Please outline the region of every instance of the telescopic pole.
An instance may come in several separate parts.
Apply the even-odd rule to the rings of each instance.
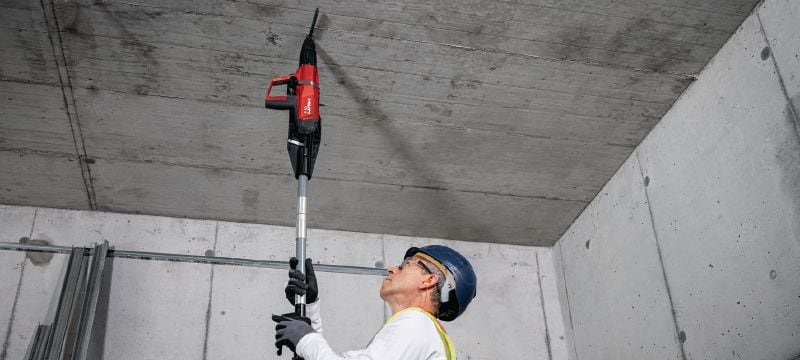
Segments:
[[[308,176],[302,173],[298,178],[297,207],[296,238],[296,257],[298,260],[298,265],[297,270],[304,274],[306,273],[305,269],[306,247],[306,214],[308,182]],[[295,302],[295,313],[301,317],[305,317],[305,295],[296,295]]]

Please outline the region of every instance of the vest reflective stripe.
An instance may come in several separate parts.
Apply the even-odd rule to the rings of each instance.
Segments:
[[[444,346],[445,350],[446,360],[456,360],[456,353],[454,345],[451,338],[449,336],[444,330],[440,323],[434,316],[418,307],[410,307],[402,310],[393,315],[386,323],[387,324],[392,322],[401,314],[408,311],[416,310],[425,314],[431,319],[435,326],[439,334]]]

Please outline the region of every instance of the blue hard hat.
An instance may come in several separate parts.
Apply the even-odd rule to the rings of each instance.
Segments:
[[[406,251],[405,258],[410,257],[418,253],[423,253],[438,261],[448,270],[449,274],[445,274],[446,279],[444,288],[440,289],[441,293],[441,299],[439,309],[438,318],[445,321],[450,321],[455,319],[465,311],[468,305],[476,295],[476,288],[477,280],[476,275],[470,263],[463,255],[448,247],[441,245],[430,245],[422,247],[411,247]]]

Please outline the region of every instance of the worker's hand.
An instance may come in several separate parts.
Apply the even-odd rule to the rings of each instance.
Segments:
[[[299,342],[305,335],[315,332],[310,324],[310,319],[303,317],[298,317],[293,313],[280,315],[272,315],[272,320],[277,323],[275,328],[276,332],[275,339],[275,345],[278,349],[278,355],[281,355],[283,345],[287,347],[292,351],[296,353],[296,347]]]
[[[316,279],[312,264],[312,260],[308,257],[305,261],[305,275],[297,270],[298,258],[292,257],[289,262],[290,264],[289,278],[290,278],[285,290],[287,300],[293,305],[295,305],[295,295],[306,295],[306,303],[312,303],[317,300],[318,294],[317,279]]]

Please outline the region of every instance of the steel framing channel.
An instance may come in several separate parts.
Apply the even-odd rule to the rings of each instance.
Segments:
[[[108,250],[108,241],[104,241],[102,244],[95,246],[93,253],[91,265],[86,286],[86,296],[81,310],[80,315],[72,358],[74,360],[85,360],[87,356],[90,339],[95,316],[97,302],[103,277]]]
[[[121,250],[108,249],[106,257],[128,258],[135,259],[168,261],[222,265],[240,266],[279,269],[288,269],[288,262],[284,261],[255,260],[251,259],[222,257],[191,255]],[[337,273],[386,276],[387,269],[366,267],[335,265],[315,264],[314,269],[318,271]],[[28,251],[54,253],[69,253],[72,248],[64,246],[26,244],[0,242],[0,250]],[[87,248],[82,248],[87,255],[92,253],[96,250]]]
[[[36,332],[31,347],[25,358],[27,360],[39,360],[43,359],[44,354],[46,346],[46,342],[48,335],[50,331],[50,326],[41,324],[38,324]]]
[[[78,296],[78,284],[81,276],[85,269],[88,259],[83,248],[70,248],[71,255],[60,294],[57,309],[51,331],[48,337],[48,343],[45,355],[45,359],[56,360],[62,358],[62,353],[69,328],[73,308],[75,301]]]

